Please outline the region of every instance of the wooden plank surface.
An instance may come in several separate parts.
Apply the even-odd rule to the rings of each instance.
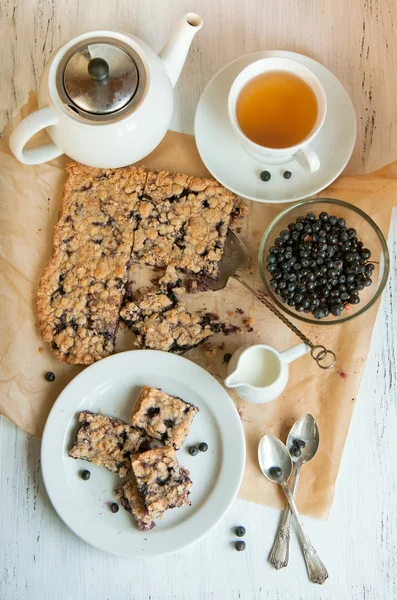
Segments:
[[[102,553],[78,539],[57,517],[46,494],[40,474],[40,441],[29,438],[4,418],[0,418],[0,600],[301,600],[394,600],[397,596],[397,472],[394,464],[397,451],[397,389],[396,366],[397,315],[395,299],[397,294],[397,211],[395,208],[390,241],[392,271],[374,331],[371,348],[353,418],[337,483],[336,497],[328,523],[304,518],[307,531],[329,571],[330,579],[321,587],[309,583],[294,532],[292,536],[290,565],[277,573],[266,561],[278,523],[279,511],[237,499],[223,520],[201,541],[184,551],[162,558],[143,560],[131,560]],[[233,535],[232,528],[238,524],[246,526],[247,550],[239,554],[232,547]]]
[[[284,49],[307,54],[331,69],[344,84],[352,98],[358,118],[358,138],[354,154],[348,169],[349,173],[369,172],[397,159],[397,111],[395,106],[397,38],[395,27],[397,20],[397,1],[389,0],[265,0],[95,0],[0,0],[0,38],[2,42],[0,103],[0,132],[7,121],[26,100],[29,90],[37,88],[43,67],[53,50],[73,36],[90,29],[101,28],[118,29],[133,32],[158,50],[166,40],[175,22],[184,12],[195,10],[203,16],[205,25],[194,41],[182,75],[177,87],[174,127],[187,133],[192,133],[195,107],[201,92],[211,77],[222,67],[239,56],[264,49]]]
[[[395,302],[397,295],[397,214],[394,210],[391,277],[373,335],[372,345],[338,480],[336,498],[329,523],[306,519],[307,529],[330,572],[330,579],[321,589],[309,583],[294,535],[290,567],[276,573],[265,561],[276,529],[278,513],[272,509],[237,500],[224,520],[202,542],[176,555],[148,561],[131,561],[106,555],[88,546],[65,527],[53,511],[40,477],[39,441],[27,437],[4,419],[0,419],[0,600],[106,600],[219,600],[392,600],[397,597],[397,475],[395,470],[397,413],[396,355],[397,317]],[[195,10],[203,16],[206,24],[194,42],[176,92],[174,129],[192,132],[194,110],[205,83],[224,65],[240,55],[262,49],[281,48],[305,53],[322,62],[338,76],[351,94],[358,116],[359,138],[348,172],[368,172],[397,158],[395,91],[397,87],[395,20],[397,16],[397,3],[393,0],[299,0],[190,0],[0,0],[0,37],[2,44],[0,103],[0,130],[25,100],[30,89],[36,89],[42,69],[51,52],[61,43],[84,30],[105,27],[132,31],[158,50],[166,40],[174,22],[184,11]],[[233,551],[231,526],[243,523],[247,529],[247,551],[241,554]]]

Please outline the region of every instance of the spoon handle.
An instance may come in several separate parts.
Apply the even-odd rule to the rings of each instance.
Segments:
[[[314,583],[323,584],[328,577],[328,573],[325,567],[311,543],[305,531],[299,515],[298,511],[291,493],[286,482],[281,485],[286,495],[292,512],[295,518],[299,535],[301,542],[305,561],[310,581]]]
[[[282,521],[278,531],[269,557],[269,561],[277,570],[288,565],[289,558],[289,549],[290,537],[291,519],[292,513],[289,504],[288,504],[284,512]],[[297,466],[294,471],[291,487],[291,496],[295,499],[298,484],[301,470],[301,466]]]

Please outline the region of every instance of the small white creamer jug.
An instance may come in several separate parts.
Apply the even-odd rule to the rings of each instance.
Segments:
[[[289,368],[289,363],[301,357],[310,351],[310,347],[302,343],[287,350],[280,352],[271,346],[263,344],[243,346],[234,353],[228,365],[228,375],[224,381],[226,387],[233,388],[240,397],[252,403],[264,403],[275,399],[281,394],[288,382]]]

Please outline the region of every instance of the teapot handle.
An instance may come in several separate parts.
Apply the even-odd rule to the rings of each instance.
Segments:
[[[24,147],[31,137],[32,137],[41,130],[47,127],[58,123],[58,119],[56,113],[49,107],[44,107],[34,112],[29,115],[19,123],[10,136],[10,148],[14,155],[21,163],[29,165],[40,164],[51,160],[63,154],[63,151],[53,142],[31,149],[24,150]]]

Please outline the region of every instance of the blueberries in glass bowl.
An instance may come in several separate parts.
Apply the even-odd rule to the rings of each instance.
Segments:
[[[279,296],[281,301],[299,312],[310,313],[316,319],[320,320],[331,315],[338,318],[347,306],[360,303],[360,292],[372,284],[372,275],[375,265],[370,262],[371,252],[358,238],[357,230],[349,227],[344,218],[333,216],[324,211],[317,216],[311,212],[305,216],[298,216],[295,221],[288,224],[288,229],[281,230],[270,248],[266,260],[266,268],[270,275],[270,287]]]

